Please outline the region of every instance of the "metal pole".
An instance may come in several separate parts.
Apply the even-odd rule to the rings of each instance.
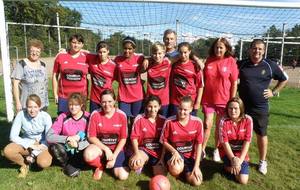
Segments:
[[[283,53],[284,49],[284,44],[285,30],[285,23],[283,23],[283,25],[282,32],[283,30],[282,35],[282,42],[281,49],[280,64],[281,68],[283,64],[283,55],[284,51]]]
[[[268,51],[269,37],[269,29],[267,32],[267,38],[265,52],[265,58],[267,58]]]
[[[239,60],[242,60],[243,48],[243,40],[241,38],[240,45],[240,51]]]
[[[10,75],[11,74],[10,63],[9,49],[8,36],[8,26],[5,22],[4,4],[3,0],[0,0],[0,36],[1,54],[3,71],[4,89],[5,95],[5,99],[6,113],[8,122],[12,122],[14,116],[13,105],[12,87]]]
[[[48,37],[49,51],[49,56],[52,57],[51,46],[51,41],[50,30],[48,30]]]
[[[17,46],[14,46],[16,50],[16,62],[18,62],[19,61],[18,48]]]
[[[179,29],[179,20],[176,20],[176,32],[178,37],[181,37],[178,35]],[[177,41],[179,40],[178,38]]]
[[[27,46],[27,37],[26,30],[26,26],[24,25],[23,29],[24,27],[24,40],[25,52],[25,56],[28,57],[28,56],[27,52],[28,54]]]
[[[61,42],[60,27],[59,18],[59,14],[60,13],[56,12],[56,16],[57,24],[58,28],[57,26],[58,38],[58,47],[60,51],[61,48]]]

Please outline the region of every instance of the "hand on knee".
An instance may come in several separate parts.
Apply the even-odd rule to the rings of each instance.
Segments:
[[[169,172],[172,176],[177,177],[181,174],[184,168],[184,164],[183,163],[181,164],[176,164],[172,165],[168,163],[168,168]]]
[[[187,180],[189,183],[190,184],[194,186],[198,186],[201,185],[202,181],[202,178],[197,178],[194,176],[190,176]]]

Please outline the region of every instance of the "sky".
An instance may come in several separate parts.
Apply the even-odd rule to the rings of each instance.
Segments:
[[[80,12],[83,18],[81,26],[88,27],[101,32],[104,38],[115,32],[119,32],[139,38],[145,38],[154,41],[158,41],[162,38],[162,34],[165,29],[170,28],[176,30],[182,41],[187,41],[200,38],[225,36],[231,38],[246,38],[263,35],[272,24],[281,29],[284,22],[286,29],[290,29],[296,24],[300,24],[300,8],[275,8],[253,7],[229,6],[196,4],[160,3],[115,2],[85,1],[60,1],[61,5],[74,9]],[[272,2],[281,2],[300,4],[300,0],[273,0]]]

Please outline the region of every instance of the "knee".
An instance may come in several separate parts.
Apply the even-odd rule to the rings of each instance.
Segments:
[[[196,178],[194,175],[188,174],[186,178],[187,178],[188,183],[193,186],[197,186],[201,185],[202,181],[203,181],[202,174]]]
[[[12,155],[16,153],[16,149],[14,148],[9,144],[10,145],[8,145],[4,148],[3,153],[6,158],[8,158]]]
[[[96,149],[92,147],[89,147],[84,151],[83,156],[85,161],[88,162],[92,161],[93,160],[98,157],[98,156],[102,154],[103,153],[99,150],[96,150]]]
[[[9,147],[9,145],[8,145],[4,148],[3,153],[6,158],[10,156],[8,155],[11,155],[12,151]]]
[[[122,168],[118,168],[114,170],[115,175],[118,179],[123,181],[128,179],[129,173],[126,169]]]
[[[248,175],[244,175],[244,176],[239,175],[238,180],[239,183],[243,185],[246,185],[248,182]]]
[[[37,158],[37,163],[38,167],[42,168],[42,169],[50,167],[52,162],[52,158],[46,158],[48,159],[43,158],[41,159]]]
[[[183,164],[178,164],[172,165],[168,164],[168,169],[170,174],[175,177],[179,176],[182,172],[184,168]]]

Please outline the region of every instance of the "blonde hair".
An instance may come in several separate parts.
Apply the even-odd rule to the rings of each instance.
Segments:
[[[155,53],[160,50],[164,50],[162,51],[166,52],[166,46],[163,44],[159,42],[155,42],[151,47],[151,53]]]

